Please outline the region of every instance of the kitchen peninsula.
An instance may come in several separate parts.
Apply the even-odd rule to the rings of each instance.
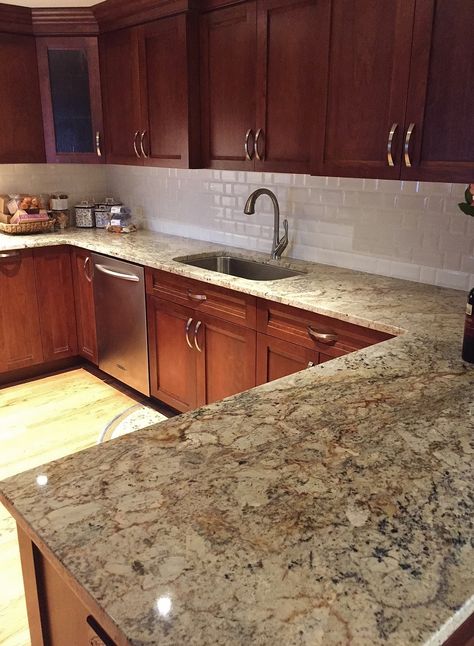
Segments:
[[[1,238],[0,249],[61,244],[81,247],[396,335],[392,339],[279,380],[0,482],[1,499],[18,522],[24,555],[29,549],[45,579],[29,581],[29,604],[38,586],[41,612],[36,611],[36,622],[49,620],[40,584],[54,580],[74,594],[103,643],[143,645],[312,644],[443,644],[474,611],[474,578],[472,545],[473,487],[474,369],[460,360],[465,295],[461,292],[288,259],[282,262],[308,273],[273,285],[226,276],[174,262],[175,257],[220,250],[222,246],[144,232],[123,239],[103,232],[67,232],[61,235],[31,236],[20,241]],[[233,249],[249,258],[260,255]]]

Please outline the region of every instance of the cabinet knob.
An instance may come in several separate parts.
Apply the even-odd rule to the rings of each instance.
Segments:
[[[99,130],[98,132],[97,130],[95,139],[96,143],[96,153],[98,157],[102,157],[101,142],[101,138]]]
[[[203,302],[207,300],[207,296],[203,294],[195,294],[188,290],[188,297],[192,300],[193,300],[197,302]]]
[[[249,150],[249,141],[251,136],[253,139],[253,130],[249,129],[246,134],[245,138],[244,149],[245,153],[245,157],[247,161],[251,161],[253,157],[253,153]]]
[[[189,333],[193,320],[192,318],[189,318],[186,324],[185,329],[185,336],[187,344],[191,350],[192,348],[193,350],[193,346],[189,338]]]
[[[331,343],[336,342],[338,338],[337,334],[330,333],[326,333],[318,332],[312,329],[311,326],[308,326],[307,331],[309,336],[313,339],[322,343],[326,343],[327,344]]]
[[[406,167],[411,167],[412,165],[410,154],[410,143],[413,132],[415,128],[415,123],[411,122],[409,126],[406,135],[404,149],[404,158]]]
[[[310,368],[315,366],[315,363],[313,361],[309,361],[307,365],[307,368]]]
[[[136,156],[139,160],[141,158],[137,146],[137,139],[141,131],[137,130],[134,135],[133,140],[133,148]]]
[[[194,342],[195,348],[199,351],[197,352],[202,352],[202,348],[199,346],[198,337],[198,332],[202,325],[202,321],[198,321],[195,327],[194,334]]]
[[[263,135],[263,131],[260,127],[257,131],[254,143],[254,150],[257,160],[262,161],[265,159],[265,151],[261,154],[259,150],[259,143],[260,139]]]
[[[393,160],[392,151],[392,146],[394,137],[398,128],[398,123],[394,122],[392,126],[389,133],[387,148],[387,156],[388,166],[392,167],[396,166]]]

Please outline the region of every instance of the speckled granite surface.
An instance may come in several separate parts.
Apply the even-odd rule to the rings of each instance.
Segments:
[[[291,263],[309,270],[307,276],[276,283],[251,283],[172,263],[174,257],[218,248],[214,245],[142,233],[134,239],[107,239],[111,234],[80,232],[62,236],[68,242],[230,287],[390,331],[406,330],[400,337],[322,365],[1,482],[3,500],[21,523],[26,523],[100,605],[134,645],[319,645],[440,644],[474,610],[473,495],[474,368],[460,361],[464,293],[306,263]],[[48,484],[40,488],[35,481],[39,473],[48,475]],[[46,236],[28,239],[27,244],[42,244]]]

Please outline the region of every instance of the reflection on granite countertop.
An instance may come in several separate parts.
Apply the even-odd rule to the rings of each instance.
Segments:
[[[172,263],[171,257],[223,247],[151,234],[108,242],[104,235],[74,236],[74,244],[291,304],[392,331],[405,330],[399,337],[302,372],[5,480],[0,485],[4,501],[20,523],[26,523],[135,645],[289,645],[294,646],[440,644],[474,611],[473,492],[474,369],[460,360],[464,293],[335,268],[290,261],[309,270],[308,276],[260,286]],[[49,476],[46,487],[35,484],[39,472]]]

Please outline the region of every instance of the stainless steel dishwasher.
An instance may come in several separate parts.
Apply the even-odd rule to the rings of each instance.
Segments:
[[[114,377],[149,397],[148,351],[146,317],[144,269],[140,266],[97,254],[91,254],[93,269],[94,297],[96,317],[98,348],[99,368]]]

